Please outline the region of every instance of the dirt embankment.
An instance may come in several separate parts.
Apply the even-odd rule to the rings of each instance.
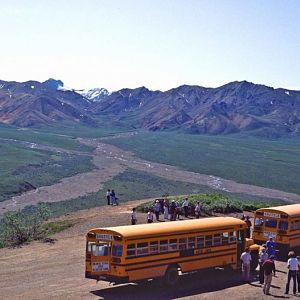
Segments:
[[[93,162],[96,168],[94,171],[85,173],[62,179],[59,183],[49,186],[41,187],[34,191],[31,191],[2,202],[0,202],[0,215],[8,211],[21,209],[28,205],[33,205],[39,202],[54,202],[72,199],[92,192],[96,192],[101,189],[104,183],[123,171],[127,168],[130,168],[146,172],[172,180],[194,183],[194,184],[205,185],[217,190],[235,193],[247,194],[261,197],[276,198],[294,202],[300,202],[300,195],[285,192],[277,190],[239,183],[214,176],[185,171],[173,166],[147,161],[135,156],[130,152],[102,142],[106,140],[96,139],[84,139],[80,138],[79,141],[84,144],[95,147],[93,154]],[[51,150],[57,151],[56,147]],[[38,148],[39,144],[34,146]],[[58,150],[63,152],[63,149]]]
[[[54,236],[58,240],[53,244],[48,244],[36,242],[21,248],[11,249],[0,249],[0,299],[6,300],[15,299],[125,299],[209,299],[257,299],[286,298],[293,297],[283,295],[286,278],[286,263],[277,262],[277,276],[273,281],[271,290],[272,296],[263,295],[261,287],[258,283],[254,273],[252,284],[246,284],[242,283],[240,273],[233,272],[229,273],[219,270],[196,273],[182,276],[177,286],[170,288],[153,283],[155,282],[137,285],[131,284],[112,286],[105,282],[96,283],[96,281],[84,278],[85,264],[85,234],[91,228],[129,224],[131,208],[146,200],[128,202],[115,207],[107,206],[76,212],[60,218],[72,220],[76,223],[73,227]],[[147,217],[143,214],[138,214],[138,223],[144,223]]]

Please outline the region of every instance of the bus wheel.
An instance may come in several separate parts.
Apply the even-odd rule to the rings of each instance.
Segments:
[[[176,284],[178,280],[178,270],[176,266],[169,266],[167,270],[164,277],[166,285],[172,286]]]

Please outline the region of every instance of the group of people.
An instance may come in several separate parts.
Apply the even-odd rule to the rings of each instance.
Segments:
[[[109,188],[106,193],[107,205],[118,205],[118,197],[117,199],[116,194],[113,188],[111,191]]]
[[[271,236],[265,245],[264,243],[259,254],[259,281],[263,286],[263,293],[270,296],[270,289],[273,275],[275,278],[276,274],[275,262],[276,246],[275,242]],[[286,285],[285,290],[285,294],[289,294],[290,282],[293,278],[293,294],[296,294],[298,284],[298,291],[300,294],[300,256],[296,256],[295,251],[290,251],[288,254],[287,269],[288,267],[288,276]],[[243,280],[250,283],[250,268],[252,259],[250,253],[250,251],[247,247],[241,255]]]
[[[147,223],[153,223],[155,215],[156,221],[160,221],[160,215],[163,214],[163,219],[165,220],[176,221],[176,219],[180,219],[181,210],[183,210],[184,215],[187,219],[189,216],[189,207],[190,207],[188,198],[185,199],[182,205],[180,205],[173,200],[172,199],[171,204],[167,198],[161,200],[155,200],[153,207],[148,210],[147,215]],[[202,206],[200,202],[198,202],[194,209],[195,217],[200,218],[202,210]],[[131,224],[133,225],[137,224],[137,218],[136,209],[134,207],[131,214]]]

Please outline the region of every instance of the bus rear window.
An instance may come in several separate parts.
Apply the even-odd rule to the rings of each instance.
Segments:
[[[91,243],[90,247],[88,244],[88,249],[91,248],[91,251],[94,256],[107,256],[108,254],[108,245],[106,244],[99,244]]]
[[[265,222],[265,227],[274,228],[278,227],[277,226],[277,220],[273,219],[266,219]]]
[[[123,248],[122,245],[113,245],[112,250],[112,256],[122,257],[120,256],[122,256],[122,252]]]

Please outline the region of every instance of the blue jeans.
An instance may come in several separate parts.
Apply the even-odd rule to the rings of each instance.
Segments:
[[[288,293],[289,291],[289,289],[291,278],[293,279],[293,294],[296,294],[296,285],[297,275],[297,271],[295,271],[289,270],[288,273],[288,280],[286,286],[286,291],[284,292]]]

